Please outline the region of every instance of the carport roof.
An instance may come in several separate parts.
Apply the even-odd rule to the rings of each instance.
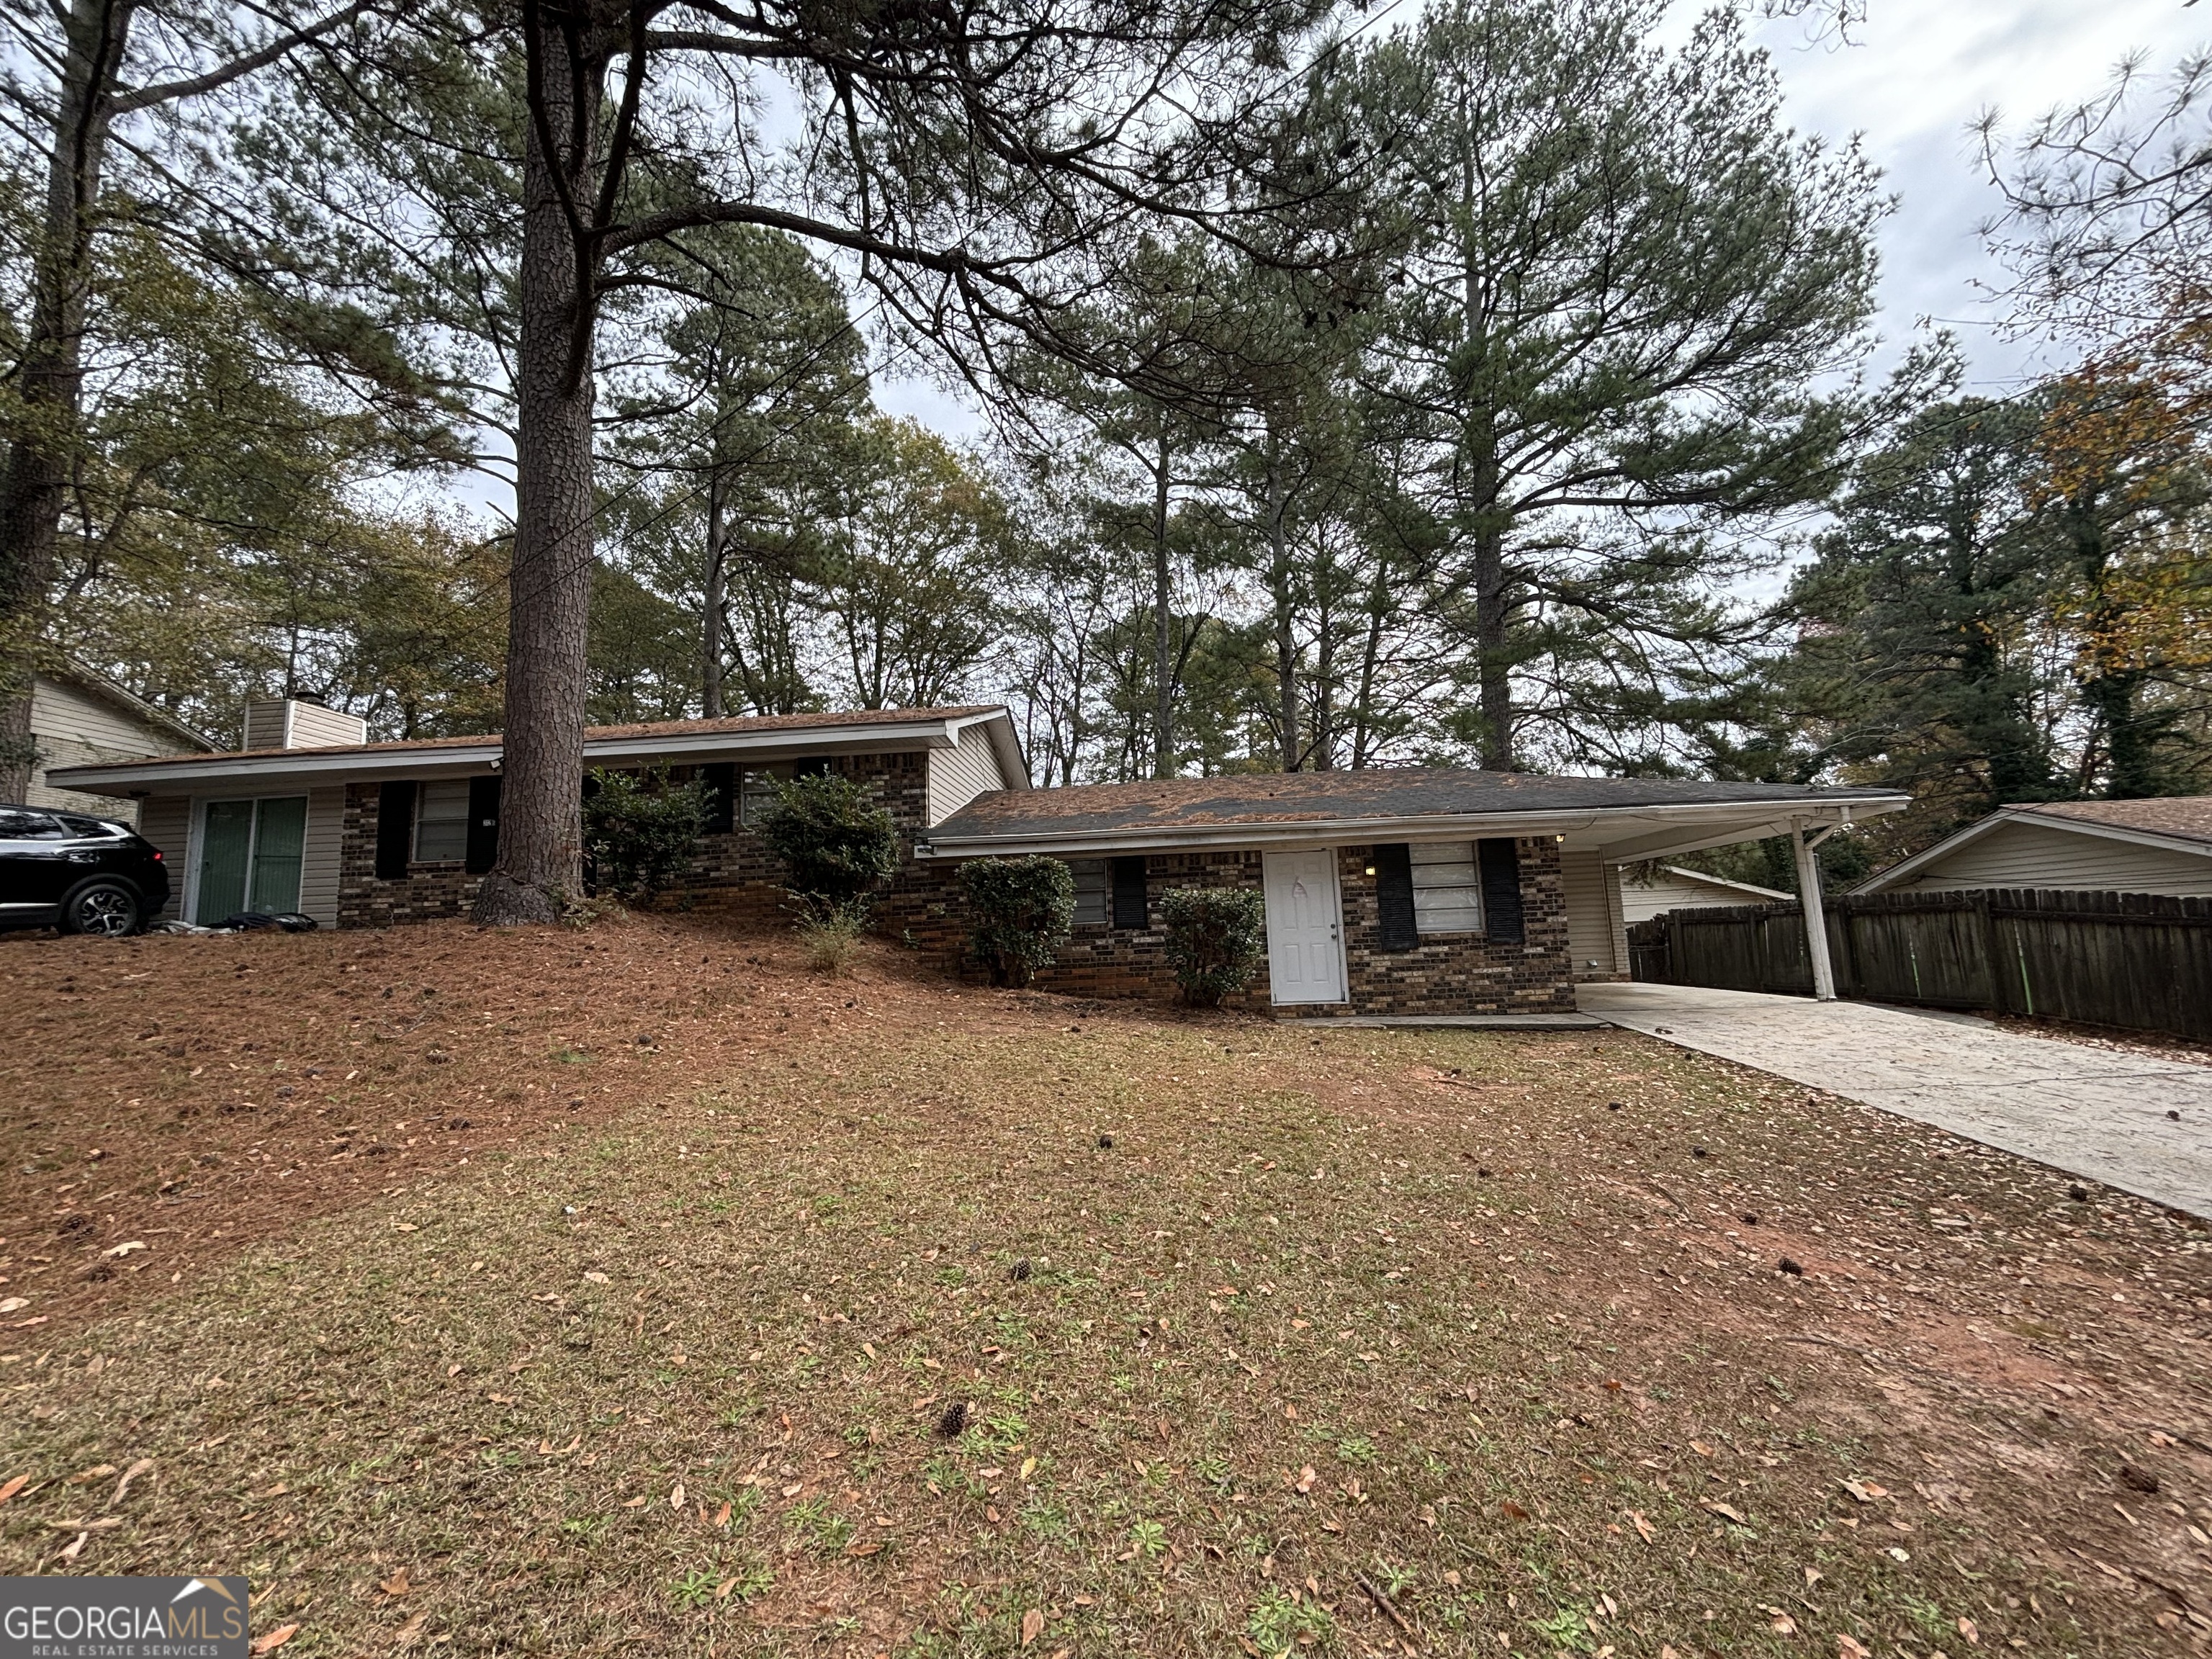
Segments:
[[[1244,775],[988,793],[932,830],[929,851],[940,857],[1027,850],[1139,850],[1188,846],[1255,846],[1475,835],[1555,834],[1573,845],[1605,847],[1610,855],[1643,857],[1778,831],[1796,819],[1826,825],[1899,809],[1910,798],[1895,791],[1674,780],[1558,776],[1437,768],[1411,768],[1291,774]],[[1613,842],[1648,841],[1656,836],[1667,844],[1615,854]],[[1698,840],[1704,828],[1721,833]]]

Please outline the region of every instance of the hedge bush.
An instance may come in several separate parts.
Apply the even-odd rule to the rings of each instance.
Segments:
[[[973,917],[969,942],[975,957],[990,969],[994,986],[1027,986],[1039,969],[1052,963],[1054,943],[1066,935],[1073,923],[1074,889],[1073,872],[1064,860],[1034,854],[1020,858],[978,860],[963,865],[959,875]]]
[[[708,805],[704,781],[696,779],[681,785],[672,782],[666,768],[640,773],[595,769],[589,774],[593,787],[584,800],[582,812],[586,852],[591,860],[599,890],[642,902],[673,884],[690,863],[706,824]]]
[[[898,863],[898,834],[890,813],[872,801],[863,784],[841,775],[821,774],[799,777],[776,787],[776,803],[763,817],[759,827],[763,841],[790,872],[790,890],[818,915],[848,908],[896,872]]]
[[[1243,988],[1252,979],[1265,951],[1264,902],[1261,893],[1249,889],[1218,887],[1175,890],[1164,893],[1159,904],[1168,958],[1187,1001],[1194,1007],[1216,1007],[1228,994]]]

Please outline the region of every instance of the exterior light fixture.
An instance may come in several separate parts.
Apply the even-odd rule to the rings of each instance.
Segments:
[[[1376,866],[1371,863],[1364,866],[1364,874],[1368,877],[1374,877],[1376,873]]]

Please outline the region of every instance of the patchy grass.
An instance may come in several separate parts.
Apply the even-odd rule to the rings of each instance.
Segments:
[[[2198,1652],[2212,1625],[2208,1235],[2119,1194],[2078,1204],[2054,1172],[1628,1034],[1320,1030],[938,986],[881,951],[833,986],[798,969],[793,947],[659,918],[563,935],[428,927],[368,939],[10,943],[4,1139],[13,1180],[0,1255],[3,1469],[30,1481],[0,1512],[8,1571],[243,1571],[301,1655],[445,1644],[453,1653],[1373,1653],[1702,1655]],[[390,1004],[440,1006],[404,1030]]]

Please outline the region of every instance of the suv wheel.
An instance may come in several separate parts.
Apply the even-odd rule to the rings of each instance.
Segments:
[[[60,919],[61,932],[118,938],[137,933],[141,923],[141,905],[136,892],[118,881],[100,881],[89,884],[72,895],[63,906]]]

